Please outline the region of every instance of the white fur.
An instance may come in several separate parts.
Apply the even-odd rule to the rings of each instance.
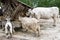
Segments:
[[[21,20],[22,26],[23,28],[29,31],[31,30],[31,33],[33,30],[36,34],[37,32],[39,36],[40,29],[40,26],[38,22],[40,22],[38,20],[34,18],[22,17],[23,18],[19,17],[20,22]]]
[[[56,25],[56,18],[58,17],[59,13],[59,8],[57,7],[38,7],[31,10],[31,9],[28,10],[30,14],[31,13],[30,17],[34,17],[33,16],[38,19],[42,18],[46,19],[47,18],[48,19],[54,17],[53,20],[54,18],[54,25]]]
[[[7,27],[9,26],[10,27],[9,31],[10,29],[10,33],[12,33],[12,24],[10,20],[10,18],[6,18],[7,21],[5,25],[5,33],[8,33],[8,31]]]
[[[1,6],[0,8],[1,10]]]

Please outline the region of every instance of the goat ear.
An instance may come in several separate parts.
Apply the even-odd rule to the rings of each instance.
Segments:
[[[0,8],[1,10],[1,6]]]
[[[19,21],[21,19],[20,15],[19,17]]]
[[[33,9],[29,9],[28,12],[29,12]]]

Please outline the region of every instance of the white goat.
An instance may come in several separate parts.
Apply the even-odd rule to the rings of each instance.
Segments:
[[[59,13],[59,8],[57,7],[47,7],[49,8],[45,7],[38,7],[31,10],[31,9],[28,10],[28,14],[30,14],[30,17],[35,17],[37,19],[43,18],[46,19],[53,18],[55,27],[56,25],[56,18],[58,17]]]
[[[32,18],[24,17],[19,17],[20,22],[21,21],[23,29],[25,29],[31,32],[35,32],[37,36],[38,35],[39,37],[40,31],[40,27],[39,22],[36,18]]]
[[[12,24],[9,17],[5,19],[7,20],[7,21],[5,25],[5,32],[7,36],[8,34],[8,26],[9,28],[11,38],[12,36]]]

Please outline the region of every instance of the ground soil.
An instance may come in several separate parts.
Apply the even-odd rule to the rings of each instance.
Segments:
[[[50,24],[51,20],[51,19],[48,21],[49,22],[44,24],[44,22],[42,26],[41,25],[40,37],[36,37],[34,33],[26,32],[21,32],[23,31],[16,32],[14,33],[12,38],[8,39],[5,37],[5,33],[1,31],[0,32],[0,40],[60,40],[60,19],[57,19],[57,25],[56,26],[52,26],[53,22],[51,23]]]

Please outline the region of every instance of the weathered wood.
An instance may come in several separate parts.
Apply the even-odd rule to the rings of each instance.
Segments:
[[[13,11],[13,14],[11,15],[12,19],[14,19],[14,16],[18,14],[18,11],[20,11],[20,6],[17,6],[17,8]],[[12,16],[13,16],[13,17]]]
[[[0,1],[4,4],[2,6],[4,7],[2,7],[4,11],[4,16],[7,16],[5,15],[12,17],[10,18],[15,19],[16,16],[17,18],[17,15],[27,16],[25,14],[28,10],[29,9],[33,9],[31,7],[21,2],[19,2],[16,0],[2,0]]]

